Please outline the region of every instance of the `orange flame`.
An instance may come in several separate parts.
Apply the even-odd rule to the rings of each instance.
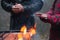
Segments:
[[[35,35],[36,33],[36,29],[34,28],[30,28],[28,33],[27,31],[28,31],[26,26],[25,25],[23,26],[22,27],[20,31],[23,33],[18,33],[18,40],[31,40],[31,36]],[[35,24],[34,27],[36,26]]]
[[[27,29],[25,25],[21,28],[21,30],[20,31],[25,34],[26,34]]]

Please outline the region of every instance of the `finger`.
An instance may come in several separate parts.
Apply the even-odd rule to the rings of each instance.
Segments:
[[[34,14],[37,16],[41,16],[43,14]]]
[[[18,8],[12,8],[15,9],[20,9]]]
[[[19,11],[19,9],[13,9],[13,12],[18,13]]]

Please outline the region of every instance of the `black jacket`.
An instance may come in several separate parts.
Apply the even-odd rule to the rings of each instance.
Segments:
[[[1,0],[1,5],[4,10],[8,12],[11,12],[11,16],[10,27],[11,30],[18,30],[23,26],[21,25],[26,25],[28,29],[29,28],[31,27],[29,26],[33,26],[35,24],[34,21],[33,13],[37,12],[38,11],[42,8],[43,4],[42,0]],[[22,4],[24,7],[24,12],[19,12],[21,13],[16,14],[13,12],[12,11],[12,6],[16,4],[17,3]]]

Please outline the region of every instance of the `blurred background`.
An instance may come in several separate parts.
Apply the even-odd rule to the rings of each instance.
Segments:
[[[39,38],[42,38],[38,40],[48,40],[49,36],[48,38],[49,35],[50,25],[49,23],[45,23],[40,20],[38,16],[37,18],[35,15],[35,20],[37,24],[37,31],[36,29],[38,36],[39,34]],[[4,30],[2,31],[9,30],[9,28],[10,24],[9,26],[10,20],[10,13],[7,12],[2,9],[1,4],[1,0],[0,1],[0,31]],[[44,1],[44,5],[42,9],[39,11],[43,13],[49,11],[49,10],[51,7],[54,1],[55,0],[42,0]]]

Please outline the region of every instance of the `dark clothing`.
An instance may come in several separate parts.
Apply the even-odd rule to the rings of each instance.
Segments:
[[[51,9],[47,14],[48,15],[47,19],[41,18],[42,21],[47,22],[51,24],[50,35],[50,36],[49,40],[60,40],[60,0],[55,0],[55,3],[53,5],[52,11]],[[53,9],[54,9],[54,10],[53,11]]]
[[[1,4],[2,8],[8,12],[11,12],[11,17],[10,26],[10,30],[20,30],[20,28],[24,25],[28,26],[27,27],[27,28],[31,28],[29,27],[34,26],[35,22],[33,14],[34,13],[38,11],[42,8],[43,4],[42,0],[1,0]],[[21,13],[16,14],[13,12],[12,11],[12,6],[16,4],[16,3],[21,4],[24,6],[24,12],[19,12]]]

